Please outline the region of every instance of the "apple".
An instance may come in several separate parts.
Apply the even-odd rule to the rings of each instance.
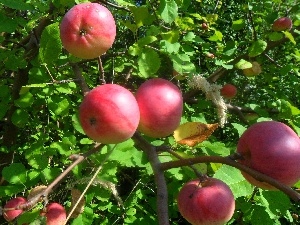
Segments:
[[[237,89],[234,85],[230,84],[225,84],[220,90],[221,95],[225,98],[230,99],[235,97],[237,93]]]
[[[248,77],[252,77],[257,75],[261,73],[262,72],[260,64],[258,62],[254,61],[253,63],[252,61],[252,67],[244,69],[243,70],[243,74]]]
[[[79,109],[79,117],[82,128],[86,135],[95,141],[105,144],[113,144],[122,142],[132,137],[138,126],[140,117],[139,107],[133,94],[125,88],[116,84],[106,84],[95,87],[84,97]]]
[[[64,16],[60,24],[60,37],[63,45],[66,50],[75,56],[79,58],[86,59],[92,59],[97,57],[101,55],[107,51],[112,45],[115,39],[116,33],[116,28],[115,21],[110,11],[104,6],[100,4],[96,3],[82,3],[72,7]]]
[[[208,23],[203,22],[201,25],[201,27],[203,30],[207,30],[209,28],[207,24]]]
[[[243,157],[238,161],[242,164],[271,177],[284,184],[292,187],[296,182],[300,180],[300,168],[299,164],[300,160],[300,140],[297,134],[288,126],[283,123],[275,121],[262,121],[264,122],[259,122],[252,125],[243,133],[238,142],[237,147],[237,152]],[[245,172],[242,172],[243,176],[252,184],[263,189],[275,190],[276,188],[264,182],[258,181]]]
[[[3,209],[3,215],[6,221],[12,221],[22,213],[23,211],[22,209],[18,209],[8,210],[10,208],[14,208],[22,204],[24,204],[28,201],[23,197],[17,197],[9,200],[5,205]]]
[[[66,216],[66,211],[64,207],[61,204],[53,202],[53,203],[48,204],[46,207],[45,218],[46,216],[46,225],[61,225],[65,224],[67,215]]]
[[[177,202],[179,211],[184,218],[193,225],[222,225],[229,221],[233,215],[235,208],[235,200],[232,192],[228,185],[222,181],[218,179],[214,178],[208,178],[202,182],[198,179],[193,180],[186,183],[180,190],[177,198]]]
[[[275,31],[281,31],[290,30],[292,27],[292,20],[290,18],[286,17],[281,17],[274,21],[274,23],[272,25],[272,29]]]
[[[153,78],[144,82],[137,90],[136,94],[136,98],[140,111],[140,120],[138,128],[139,131],[150,137],[157,138],[165,137],[173,133],[174,130],[179,126],[182,114],[183,108],[183,101],[182,94],[178,87],[174,84],[166,79],[158,78]]]

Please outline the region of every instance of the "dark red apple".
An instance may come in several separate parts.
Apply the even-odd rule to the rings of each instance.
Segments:
[[[16,217],[20,215],[23,211],[22,209],[18,209],[6,210],[7,209],[14,208],[22,204],[24,204],[28,201],[25,198],[21,197],[17,197],[9,200],[5,205],[3,209],[3,215],[5,219],[5,220],[9,221],[13,221]]]
[[[237,93],[237,89],[234,85],[230,84],[225,84],[220,90],[221,95],[225,98],[230,99],[235,97]]]
[[[82,3],[72,7],[65,15],[62,20],[60,26],[60,35],[62,43],[65,49],[72,54],[77,57],[85,59],[90,59],[95,58],[101,55],[107,51],[112,45],[115,39],[116,33],[116,28],[115,21],[110,11],[104,6],[97,3]]]
[[[140,117],[139,107],[133,94],[125,88],[116,84],[104,84],[92,89],[84,98],[79,109],[79,116],[82,127],[87,136],[96,141],[105,144],[113,144],[122,142],[132,137],[138,126]]]
[[[299,164],[300,160],[300,140],[297,134],[288,126],[283,123],[275,121],[265,121],[256,123],[251,126],[243,133],[238,142],[237,151],[244,159],[239,160],[240,163],[269,176],[286,185],[293,186],[296,182],[300,180],[300,168]],[[264,189],[275,189],[274,187],[264,182],[261,182],[255,179],[246,173],[242,172],[244,176],[251,184]]]
[[[61,225],[65,224],[66,220],[66,211],[64,207],[61,204],[53,202],[53,203],[48,204],[46,207],[46,211],[45,215],[46,219],[46,225]]]
[[[138,128],[139,131],[150,137],[157,138],[165,137],[173,133],[174,130],[179,126],[182,114],[183,108],[183,101],[182,94],[178,87],[170,81],[160,78],[154,78],[148,80],[141,85],[138,89],[136,93],[136,99],[139,106],[140,112],[140,122]]]
[[[290,30],[292,27],[292,20],[290,18],[286,17],[281,17],[274,21],[274,23],[272,25],[272,29],[275,31],[281,31]]]
[[[228,185],[222,181],[218,179],[214,178],[208,178],[202,182],[198,179],[187,182],[181,189],[179,193],[177,198],[179,211],[184,218],[193,225],[222,225],[229,221],[233,215],[235,208],[235,200],[232,192]]]

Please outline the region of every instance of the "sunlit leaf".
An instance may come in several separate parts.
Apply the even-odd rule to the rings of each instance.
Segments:
[[[294,44],[296,44],[296,42],[293,36],[290,32],[286,31],[284,31],[285,36]]]
[[[139,74],[142,77],[146,77],[144,78],[150,77],[150,76],[155,74],[159,68],[161,63],[161,61],[158,54],[155,50],[147,48],[140,53],[138,58]]]
[[[174,22],[174,21],[178,15],[178,7],[175,1],[173,0],[164,0],[160,1],[159,11],[163,20],[167,23],[171,23]]]
[[[253,42],[251,46],[250,46],[248,50],[249,54],[250,57],[254,57],[261,54],[266,48],[267,46],[267,42],[266,42],[262,40],[258,40],[254,42]]]
[[[188,146],[192,147],[205,140],[209,138],[210,135],[216,130],[218,126],[217,122],[216,124],[206,124],[199,122],[188,122],[179,126],[174,132],[174,137],[177,142],[177,143],[182,144],[188,145]]]
[[[244,69],[251,68],[252,67],[252,63],[247,61],[243,59],[241,59],[237,64],[236,62],[235,67],[239,69]]]
[[[3,168],[2,173],[3,178],[8,182],[12,184],[23,184],[25,183],[27,178],[25,166],[21,163],[12,163],[12,164],[8,166]]]

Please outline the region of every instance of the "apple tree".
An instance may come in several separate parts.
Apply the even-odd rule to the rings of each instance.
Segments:
[[[0,0],[0,112],[1,224],[143,224],[176,225],[225,224],[299,224],[300,218],[300,81],[300,5],[298,0],[275,1],[183,0],[116,0],[112,1],[58,0]]]

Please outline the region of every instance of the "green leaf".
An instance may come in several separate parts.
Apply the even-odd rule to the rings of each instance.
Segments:
[[[265,50],[267,46],[267,42],[266,42],[262,40],[258,40],[254,42],[253,42],[251,46],[249,47],[248,52],[249,57],[254,57],[259,55]]]
[[[218,41],[222,41],[223,35],[221,32],[216,30],[214,34],[215,35],[210,36],[208,39],[211,41],[217,42]]]
[[[214,142],[212,143],[208,141],[204,141],[201,143],[201,147],[203,147],[207,149],[209,151],[213,151],[211,152],[207,152],[208,155],[213,155],[228,156],[230,153],[230,149],[226,147],[224,143],[220,142]]]
[[[167,41],[171,43],[176,43],[179,39],[180,31],[178,30],[173,30],[163,33],[161,33],[162,38]]]
[[[233,65],[228,64],[227,65],[225,61],[216,59],[215,62],[215,64],[223,67],[226,69],[232,69],[233,67]]]
[[[34,8],[33,6],[28,3],[26,3],[22,0],[0,0],[0,4],[2,4],[9,8],[13,9],[22,10],[33,10]]]
[[[0,32],[2,32],[13,33],[16,29],[18,25],[18,21],[14,18],[10,17],[6,17],[4,14],[0,14]]]
[[[236,62],[235,67],[238,69],[244,69],[251,68],[252,67],[252,63],[247,61],[243,59],[241,59],[237,64]]]
[[[270,36],[268,36],[271,41],[276,41],[280,40],[284,37],[283,33],[279,32],[272,32],[272,33],[268,35]]]
[[[236,20],[232,22],[232,26],[233,30],[240,30],[244,28],[246,24],[244,20],[242,19],[238,19],[240,20]]]
[[[232,191],[236,199],[237,198],[243,196],[248,196],[252,194],[253,190],[253,186],[249,184],[242,175],[240,171],[237,169],[233,167],[226,165],[222,165],[216,172],[213,177],[216,178],[220,179],[226,183],[230,188]]]
[[[146,78],[150,77],[156,73],[160,67],[161,61],[157,52],[156,51],[152,49],[147,48],[139,54],[138,59],[138,63],[139,75],[142,77]]]
[[[285,37],[286,37],[294,44],[296,44],[296,42],[292,34],[288,31],[284,31]]]
[[[33,104],[34,100],[33,95],[29,92],[24,93],[26,94],[21,95],[19,99],[15,100],[15,105],[22,108],[26,108],[31,106]]]
[[[133,14],[135,22],[138,28],[144,25],[149,25],[153,22],[154,18],[154,17],[151,16],[148,11],[148,7],[144,6],[128,6],[128,7]]]
[[[60,115],[66,115],[69,109],[70,105],[68,98],[65,97],[67,96],[63,96],[53,95],[55,96],[51,96],[48,100],[48,105],[49,109],[53,114],[57,116]]]
[[[162,0],[160,1],[159,12],[162,18],[166,23],[170,23],[174,22],[174,21],[178,16],[178,7],[175,1],[173,0]]]
[[[154,36],[145,36],[147,37],[140,38],[137,42],[137,44],[141,47],[147,45],[156,41],[158,39]]]
[[[61,173],[61,169],[56,167],[52,167],[54,168],[45,168],[41,173],[41,180],[42,180],[45,185],[46,183],[46,185],[50,183]]]
[[[77,112],[76,115],[75,113],[72,117],[72,122],[73,126],[75,129],[77,131],[82,134],[86,134],[85,133],[83,130],[79,120],[79,116]]]
[[[242,124],[232,123],[232,125],[237,131],[240,137],[242,135],[247,128],[241,125]]]
[[[26,182],[27,178],[25,166],[21,163],[12,163],[12,164],[8,166],[3,168],[2,173],[3,178],[8,182],[11,184],[23,184]]]
[[[266,212],[265,208],[261,206],[255,205],[252,210],[251,212],[251,216],[250,221],[251,221],[251,225],[274,225],[279,223],[275,223],[275,221],[271,219],[269,214]]]
[[[60,37],[59,27],[59,23],[53,23],[55,24],[48,25],[43,31],[41,36],[39,52],[39,57],[42,63],[46,63],[48,64],[53,62],[54,61],[58,60],[60,53],[61,53],[62,45]]]
[[[19,109],[15,110],[15,111],[12,116],[12,123],[18,127],[23,127],[27,124],[29,119],[29,115],[28,112],[22,109]]]
[[[170,54],[174,53],[178,53],[178,52],[180,48],[180,43],[176,42],[177,43],[171,43],[165,40],[162,40],[160,43],[160,47],[162,51],[166,51],[165,52]]]

